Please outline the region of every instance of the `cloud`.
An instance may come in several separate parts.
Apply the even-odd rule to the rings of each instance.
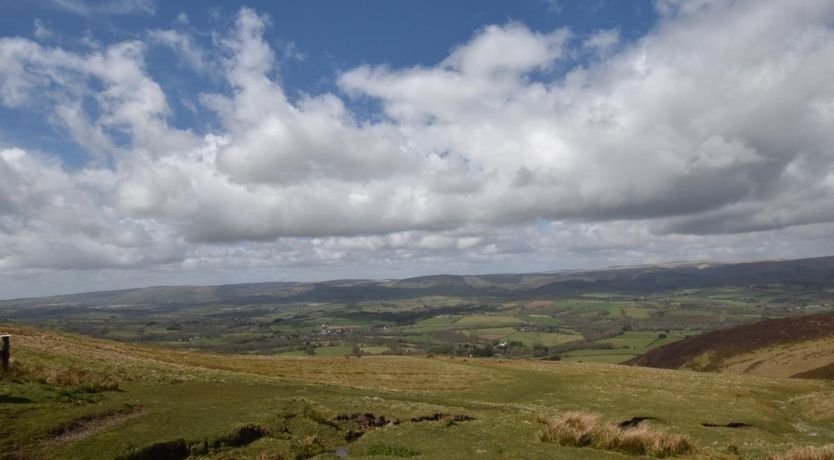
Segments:
[[[591,49],[597,52],[605,52],[609,50],[620,42],[620,32],[616,29],[608,29],[606,30],[600,30],[595,32],[586,39],[583,44],[584,47]]]
[[[171,113],[166,98],[159,84],[147,75],[144,62],[145,45],[137,41],[122,42],[84,54],[74,53],[58,48],[48,48],[23,38],[0,38],[0,61],[4,66],[0,74],[0,102],[9,107],[35,107],[39,110],[45,110],[50,121],[66,129],[72,138],[91,155],[100,159],[130,149],[153,153],[169,153],[190,149],[195,141],[190,133],[170,127],[164,119]],[[116,134],[123,134],[129,137],[128,145],[120,146]],[[93,115],[83,108],[86,103],[96,104],[97,109]]]
[[[36,17],[33,22],[34,32],[35,37],[40,40],[45,40],[50,38],[53,36],[53,32],[43,23],[43,21]]]
[[[792,190],[807,189],[831,172],[831,133],[819,108],[830,100],[832,86],[819,80],[832,56],[831,7],[823,2],[807,2],[804,7],[759,9],[753,14],[743,5],[712,4],[678,9],[659,25],[657,31],[608,59],[569,72],[563,80],[545,83],[527,80],[523,74],[511,79],[492,77],[483,83],[459,69],[438,68],[397,70],[363,67],[344,74],[340,83],[348,92],[378,98],[391,118],[416,133],[415,138],[436,140],[435,149],[459,153],[485,175],[491,175],[492,190],[506,187],[499,195],[483,194],[484,207],[500,214],[484,218],[501,221],[502,217],[524,215],[519,208],[528,207],[527,215],[549,219],[657,218],[732,210],[740,200],[766,214],[774,202],[767,198]],[[738,231],[762,228],[752,213],[727,216]],[[508,185],[525,172],[524,197]],[[473,43],[488,41],[496,29],[484,31]],[[773,221],[777,227],[791,226],[792,218]],[[471,44],[454,53],[470,52],[478,48]],[[519,51],[513,59],[525,54],[523,46],[512,46]],[[685,232],[686,228],[678,225],[667,228]],[[552,63],[549,56],[536,64]],[[504,56],[499,50],[486,55]],[[513,203],[511,208],[498,195]]]
[[[544,269],[559,264],[599,265],[695,257],[738,258],[765,254],[815,254],[832,243],[829,231],[834,224],[834,82],[834,7],[829,2],[808,0],[799,4],[668,0],[657,3],[661,18],[652,31],[636,41],[623,43],[616,30],[600,31],[584,39],[565,29],[539,33],[518,22],[484,27],[434,65],[394,68],[384,64],[359,66],[337,74],[338,90],[331,93],[290,95],[281,83],[282,66],[293,64],[263,38],[269,19],[244,7],[230,27],[215,34],[215,48],[200,48],[189,32],[149,30],[148,43],[126,41],[83,52],[45,46],[23,38],[0,38],[0,103],[12,110],[34,110],[68,133],[91,158],[90,164],[70,172],[47,154],[10,148],[0,156],[0,272],[75,269],[206,271],[236,269],[264,274],[272,267],[292,268],[295,273],[397,273],[490,267],[497,271]],[[144,62],[151,46],[171,47],[195,70],[211,68],[226,83],[200,95],[201,109],[215,118],[210,129],[200,132],[172,126],[167,96]],[[381,110],[368,116],[351,109],[367,102]]]
[[[51,0],[50,2],[53,7],[75,14],[82,16],[105,15],[131,15],[138,14],[153,15],[156,11],[156,6],[154,0],[114,0],[92,3],[82,0]]]
[[[170,29],[172,30],[151,30],[148,34],[149,39],[152,43],[165,46],[178,53],[192,69],[200,73],[208,73],[210,66],[209,59],[203,49],[199,47],[192,36],[186,33]],[[187,17],[184,22],[187,23]]]
[[[543,0],[543,2],[547,7],[548,11],[555,13],[560,13],[563,9],[565,5],[563,0]]]
[[[165,232],[150,222],[141,222],[125,217],[117,210],[97,198],[97,191],[110,187],[114,179],[112,171],[101,169],[89,169],[73,174],[65,172],[57,162],[19,149],[0,149],[0,247],[0,272],[21,270],[72,269],[143,266],[171,261],[174,254],[181,258],[176,247],[168,247],[159,237]],[[147,252],[147,244],[154,244],[155,251]]]

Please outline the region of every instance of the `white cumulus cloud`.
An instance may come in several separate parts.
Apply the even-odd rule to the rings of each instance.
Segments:
[[[269,19],[245,7],[230,27],[217,33],[214,48],[202,48],[187,30],[147,30],[147,42],[125,41],[83,51],[51,47],[20,37],[0,38],[0,101],[7,109],[35,112],[66,133],[92,158],[87,165],[68,169],[51,154],[6,146],[0,153],[0,274],[30,277],[29,290],[0,283],[0,291],[31,293],[50,277],[70,284],[79,269],[116,279],[129,270],[146,279],[210,280],[230,271],[262,280],[278,269],[288,277],[411,274],[422,271],[504,271],[691,258],[732,258],[815,254],[832,244],[834,205],[834,5],[824,0],[785,2],[658,1],[659,23],[641,39],[624,43],[615,29],[580,37],[565,28],[539,33],[518,22],[483,27],[434,65],[394,68],[380,62],[341,71],[334,92],[291,96],[280,80],[284,56],[263,37]],[[221,89],[201,94],[198,107],[217,120],[202,132],[173,125],[169,96],[144,62],[151,46],[165,46],[180,54],[190,67],[225,81]],[[351,109],[366,100],[381,108],[372,116]],[[153,2],[131,2],[131,11],[153,13]],[[64,8],[89,9],[86,3],[60,0]]]

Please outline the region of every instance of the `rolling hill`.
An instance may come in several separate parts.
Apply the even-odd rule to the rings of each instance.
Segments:
[[[781,377],[834,378],[834,313],[812,315],[774,319],[693,336],[671,344],[656,348],[637,358],[630,360],[629,364],[658,368],[681,369]]]
[[[57,308],[71,306],[156,305],[173,305],[256,304],[290,302],[343,302],[396,300],[428,296],[485,296],[512,299],[532,299],[550,296],[562,296],[588,292],[642,295],[683,289],[734,286],[781,285],[806,290],[821,290],[834,287],[834,256],[809,259],[712,264],[702,263],[685,263],[590,270],[576,270],[547,273],[482,275],[437,275],[398,280],[340,280],[310,283],[284,282],[257,283],[213,286],[164,286],[0,301],[0,308],[35,306]]]
[[[13,370],[0,378],[0,459],[196,458],[219,459],[390,458],[564,458],[575,459],[624,458],[624,453],[647,458],[651,441],[677,436],[685,448],[676,452],[685,458],[760,458],[785,452],[793,447],[834,443],[834,382],[704,373],[601,364],[517,360],[461,359],[391,356],[290,358],[242,355],[222,355],[127,344],[12,325],[0,325],[0,331],[13,334]],[[607,439],[577,447],[550,438],[551,428],[573,419],[608,422]]]

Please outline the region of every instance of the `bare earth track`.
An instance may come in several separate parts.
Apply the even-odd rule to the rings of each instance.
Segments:
[[[65,444],[70,443],[84,439],[113,427],[120,425],[128,421],[145,415],[148,411],[143,408],[126,408],[123,410],[115,411],[88,417],[80,418],[63,427],[54,434],[47,442],[53,444]]]

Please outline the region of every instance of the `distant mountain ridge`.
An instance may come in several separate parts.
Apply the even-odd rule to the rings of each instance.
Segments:
[[[291,302],[346,302],[376,300],[392,300],[433,295],[492,296],[502,298],[535,298],[575,294],[583,292],[607,292],[638,295],[692,288],[763,285],[793,285],[804,288],[821,289],[834,286],[834,256],[805,259],[735,263],[709,263],[699,262],[601,269],[519,274],[464,275],[433,275],[395,280],[338,280],[319,282],[273,282],[236,284],[213,286],[161,286],[0,301],[0,307],[98,305],[255,304]]]

